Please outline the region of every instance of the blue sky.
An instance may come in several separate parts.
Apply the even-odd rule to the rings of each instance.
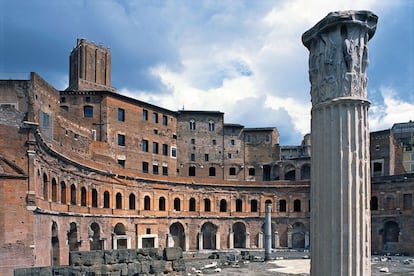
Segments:
[[[370,10],[379,16],[377,31],[369,43],[368,98],[371,102],[370,115],[370,131],[392,128],[393,123],[414,120],[414,1],[404,0],[315,1],[311,0],[257,1],[178,1],[64,0],[60,1],[48,0],[25,1],[21,0],[0,0],[0,72],[36,72],[57,89],[65,89],[68,84],[69,53],[76,43],[76,38],[84,38],[111,48],[112,60],[112,84],[119,93],[173,110],[216,110],[225,112],[225,123],[238,123],[248,127],[278,127],[281,145],[299,145],[304,135],[310,131],[310,85],[308,79],[308,52],[301,42],[301,35],[331,11],[354,9],[359,10]]]

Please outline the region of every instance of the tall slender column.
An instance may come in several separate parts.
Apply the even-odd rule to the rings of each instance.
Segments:
[[[311,175],[311,275],[371,275],[370,262],[370,212],[369,208],[370,188],[368,111],[366,70],[368,62],[367,42],[374,35],[378,17],[369,11],[346,11],[330,13],[312,28],[303,34],[302,41],[309,50],[309,76],[311,84],[312,112],[311,131],[312,150]]]

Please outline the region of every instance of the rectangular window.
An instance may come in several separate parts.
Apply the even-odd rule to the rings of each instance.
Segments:
[[[229,144],[234,145],[235,145],[235,140],[233,139],[232,138],[230,142],[232,142]]]
[[[411,210],[412,208],[412,194],[404,194],[403,197],[403,209],[406,210]]]
[[[146,110],[144,109],[142,113],[142,119],[143,121],[147,121],[148,119],[148,110]]]
[[[148,140],[142,140],[142,146],[141,144],[142,148],[143,153],[144,152],[148,152]]]
[[[125,110],[121,108],[118,108],[118,121],[125,121]]]
[[[164,176],[168,176],[168,167],[164,166],[162,168],[162,173]]]
[[[162,118],[162,124],[165,126],[169,125],[168,124],[168,117],[165,115],[163,115]]]
[[[84,117],[87,118],[92,118],[93,116],[93,106],[84,106]]]
[[[153,165],[153,173],[154,175],[158,175],[159,173],[159,169],[158,165]]]
[[[125,135],[122,134],[118,134],[118,145],[121,146],[125,146]]]
[[[195,154],[193,153],[192,152],[190,157],[191,161],[195,161]]]
[[[217,143],[217,142],[214,138],[212,141],[213,146],[214,145],[218,144]]]
[[[142,172],[144,173],[148,173],[148,162],[142,162]]]
[[[411,172],[414,172],[414,164],[411,164]]]
[[[191,144],[195,144],[195,139],[193,137],[191,140]]]
[[[153,115],[153,121],[154,123],[158,123],[158,113],[154,112]]]
[[[163,144],[162,147],[162,153],[164,156],[168,156],[168,145],[167,144]]]
[[[123,167],[125,167],[125,160],[121,159],[118,159],[118,164]]]
[[[232,158],[232,154],[230,153],[228,153],[227,156],[230,160]]]
[[[411,153],[411,160],[414,161],[414,153]]]
[[[209,154],[205,154],[205,155],[204,158],[205,156],[205,161],[209,161]]]
[[[158,144],[157,142],[153,142],[153,153],[158,154],[159,151]]]
[[[229,175],[236,175],[236,169],[233,167],[232,166],[229,170]]]
[[[177,151],[176,147],[171,147],[171,156],[172,158],[176,158],[177,156]]]

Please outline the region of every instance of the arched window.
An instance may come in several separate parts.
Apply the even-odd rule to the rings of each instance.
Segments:
[[[209,170],[209,176],[216,176],[216,171],[215,167],[210,167]]]
[[[251,212],[257,212],[258,210],[258,201],[256,199],[252,199],[250,203],[251,208]]]
[[[369,209],[374,210],[378,210],[378,198],[376,196],[372,196],[374,197],[371,197],[370,207],[372,207]]]
[[[145,196],[144,199],[144,210],[150,210],[151,208],[150,202],[150,198],[149,196]]]
[[[48,200],[48,178],[45,172],[43,175],[43,196],[44,200]]]
[[[132,192],[129,196],[129,209],[131,210],[135,210],[135,196]]]
[[[83,187],[81,189],[81,206],[86,206],[87,204],[86,200],[87,201],[86,189],[87,188]]]
[[[211,203],[210,199],[206,198],[204,200],[204,211],[206,212],[210,212],[211,210]]]
[[[108,191],[105,191],[104,194],[104,208],[110,208],[110,195]]]
[[[227,201],[225,199],[221,199],[220,204],[220,212],[227,212]]]
[[[189,205],[189,211],[193,212],[196,211],[196,200],[194,198],[190,198]]]
[[[210,120],[209,123],[209,131],[214,131],[215,129],[215,122],[212,120]]]
[[[196,124],[195,120],[190,120],[189,125],[189,129],[191,130],[195,130],[196,128]]]
[[[55,178],[53,178],[52,181],[52,200],[53,202],[57,202],[57,183]]]
[[[295,200],[294,201],[294,212],[301,212],[301,200],[297,199]]]
[[[282,199],[283,200],[279,200],[279,212],[286,212],[286,200]]]
[[[180,211],[180,200],[179,198],[175,198],[174,201],[174,210],[176,211]]]
[[[84,107],[84,118],[92,118],[93,116],[93,106],[87,105],[85,106]]]
[[[66,198],[66,185],[64,181],[61,181],[60,187],[61,197],[61,204],[65,204],[67,203]]]
[[[97,191],[96,189],[92,189],[92,207],[97,208],[98,206],[98,196]]]
[[[241,199],[237,199],[236,202],[236,212],[242,212],[242,201]]]
[[[116,209],[122,209],[122,194],[118,192],[116,195]]]
[[[165,206],[166,206],[165,202],[165,198],[164,197],[160,197],[159,200],[159,210],[161,211],[165,211]]]
[[[70,193],[71,197],[70,199],[71,205],[76,205],[76,200],[77,202],[76,195],[76,187],[73,183],[71,186],[71,189]]]

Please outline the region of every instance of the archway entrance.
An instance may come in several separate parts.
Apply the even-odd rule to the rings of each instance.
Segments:
[[[246,246],[246,228],[244,224],[240,222],[238,222],[233,225],[234,241],[234,248],[245,248]]]
[[[305,248],[305,235],[306,231],[305,227],[302,223],[298,222],[297,222],[293,224],[292,229],[292,248]]]
[[[70,229],[68,233],[68,237],[69,251],[79,251],[79,247],[77,230],[77,226],[75,222],[71,222],[73,223],[70,223]]]
[[[174,246],[176,247],[180,247],[184,252],[185,248],[185,237],[184,228],[181,223],[176,222],[171,225],[169,230],[174,242]]]
[[[102,250],[102,245],[100,237],[100,226],[96,223],[95,222],[90,225],[90,229],[91,233],[89,234],[91,239],[90,244],[90,250]]]
[[[127,249],[127,239],[125,226],[121,223],[117,223],[114,228],[114,245],[117,247],[113,249]]]
[[[203,225],[201,229],[201,233],[203,236],[203,248],[201,249],[216,249],[216,239],[217,227],[211,223],[209,222],[204,224]]]
[[[384,251],[392,253],[395,253],[399,251],[399,245],[398,247],[400,229],[398,223],[393,221],[389,221],[384,224],[383,235],[383,240],[384,244],[383,247]]]
[[[58,235],[58,228],[56,222],[53,221],[51,231],[51,236],[52,260],[52,266],[58,266],[60,263],[60,251]]]

